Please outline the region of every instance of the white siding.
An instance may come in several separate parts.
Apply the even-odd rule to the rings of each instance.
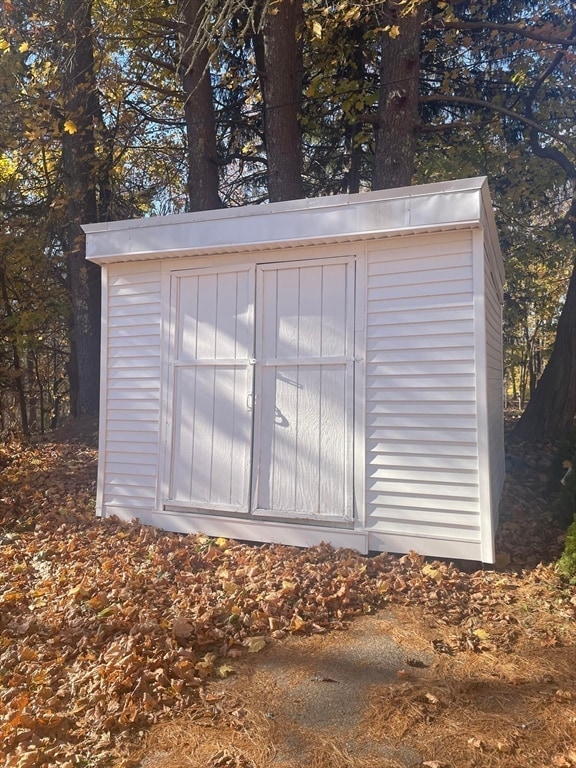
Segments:
[[[447,552],[446,541],[452,542],[449,556],[458,556],[459,541],[463,558],[470,555],[480,538],[473,300],[472,233],[464,231],[429,237],[410,236],[396,242],[370,246],[368,258],[366,377],[366,516],[373,548],[403,551],[412,548],[432,554]]]
[[[335,520],[339,522],[352,521],[352,441],[354,269],[353,260],[328,259],[297,262],[285,265],[264,265],[258,269],[256,358],[254,488],[253,501],[256,513],[276,516],[299,517],[319,521]]]
[[[490,254],[486,253],[485,258],[486,342],[487,377],[486,381],[488,409],[488,437],[490,453],[491,495],[491,507],[494,520],[492,528],[496,529],[498,506],[504,482],[505,473],[503,419],[503,361],[502,338],[502,292],[498,276],[491,271]]]
[[[98,511],[179,531],[308,546],[323,541],[365,550],[410,551],[446,558],[490,559],[503,476],[501,293],[503,272],[486,183],[481,179],[334,199],[314,200],[87,227],[89,258],[103,265],[103,350]],[[254,316],[246,325],[247,338],[239,339],[237,280],[224,275],[244,270],[256,275]],[[201,290],[202,311],[193,311],[195,286],[180,305],[170,293],[170,279],[193,274],[210,276],[218,290]],[[305,280],[297,291],[275,278],[295,276],[299,263],[309,259]],[[235,451],[236,410],[245,410],[245,451]],[[349,278],[324,280],[324,272],[342,273],[346,262]],[[202,474],[205,496],[190,491]],[[225,391],[228,408],[208,397]],[[345,294],[315,297],[346,284]],[[352,262],[356,262],[356,284],[352,279]],[[242,483],[231,483],[240,471]]]
[[[107,304],[105,310],[104,369],[108,372],[103,391],[104,405],[104,445],[99,446],[103,468],[99,490],[99,506],[104,514],[114,514],[116,508],[126,516],[131,509],[134,516],[156,508],[159,450],[160,398],[161,367],[160,360],[161,306],[159,264],[150,262],[146,264],[125,264],[111,265],[107,270],[106,282]]]
[[[254,269],[244,267],[218,271],[213,268],[174,274],[172,296],[175,321],[173,358],[174,380],[170,483],[167,501],[172,504],[176,502],[185,506],[248,512],[251,430],[251,416],[248,410],[248,397],[252,390],[252,367],[249,362],[252,355],[253,343]]]

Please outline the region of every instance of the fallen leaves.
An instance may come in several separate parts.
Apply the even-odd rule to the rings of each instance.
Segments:
[[[555,755],[552,759],[552,766],[559,768],[571,768],[576,765],[576,747],[571,749],[565,754],[559,754]]]
[[[322,545],[305,550],[282,546],[249,546],[225,539],[179,535],[94,517],[95,452],[83,447],[48,444],[27,449],[6,446],[0,456],[2,499],[0,541],[0,754],[8,768],[29,768],[86,764],[102,766],[134,731],[206,700],[205,689],[211,677],[228,677],[236,672],[231,662],[244,654],[262,652],[271,641],[292,634],[315,634],[345,627],[349,619],[393,603],[415,604],[442,625],[455,628],[451,638],[432,642],[437,654],[478,653],[514,644],[519,623],[506,608],[522,599],[522,579],[514,574],[464,573],[451,563],[427,562],[414,552],[399,558],[385,554],[370,558]],[[576,611],[573,593],[558,601],[558,579],[551,570],[543,568],[532,576],[551,613],[573,621]],[[426,692],[416,705],[431,718],[442,704],[436,693]],[[562,633],[541,632],[545,641]],[[422,666],[418,660],[407,659],[408,667]],[[224,766],[229,755],[214,757]],[[568,701],[561,691],[554,700]]]
[[[189,639],[194,632],[194,627],[187,618],[179,616],[174,619],[172,626],[172,632],[175,639],[183,642]]]
[[[245,639],[243,645],[247,647],[249,653],[257,653],[262,650],[266,647],[266,638],[262,636],[254,636]]]

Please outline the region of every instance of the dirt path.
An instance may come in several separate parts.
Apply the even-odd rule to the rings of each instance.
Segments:
[[[396,608],[354,620],[347,631],[305,638],[292,637],[272,644],[258,654],[250,654],[234,664],[236,674],[210,685],[206,703],[212,706],[212,717],[195,715],[151,729],[145,756],[138,764],[141,768],[299,768],[462,768],[466,766],[498,768],[546,768],[576,765],[576,652],[573,645],[544,647],[540,642],[523,644],[514,652],[498,654],[472,652],[450,655],[451,631],[415,609]]]
[[[386,747],[374,739],[366,738],[362,723],[374,692],[397,681],[399,672],[407,667],[407,661],[428,666],[431,656],[399,645],[390,639],[391,617],[389,613],[371,617],[364,617],[354,621],[348,631],[287,642],[256,659],[243,663],[239,678],[219,687],[223,690],[245,689],[247,678],[255,689],[264,692],[267,710],[264,714],[277,725],[273,728],[277,741],[275,761],[278,765],[302,765],[310,761],[317,742],[331,742],[347,753],[358,758],[377,757],[393,758],[403,766],[419,766],[422,758],[411,749]]]

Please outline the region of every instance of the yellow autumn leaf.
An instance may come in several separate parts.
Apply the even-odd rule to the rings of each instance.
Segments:
[[[480,628],[473,631],[473,634],[477,637],[482,640],[486,640],[489,639],[490,635],[489,634],[486,630]]]
[[[218,677],[225,678],[232,674],[235,674],[235,670],[232,666],[227,664],[224,664],[218,667],[217,671]]]
[[[292,619],[288,628],[291,631],[299,631],[306,626],[306,621],[296,614]]]
[[[28,646],[24,646],[20,653],[20,659],[23,661],[32,661],[38,658],[36,651]]]
[[[10,43],[6,40],[0,40],[0,51],[5,51],[10,49]]]
[[[82,600],[90,594],[90,590],[86,587],[84,578],[78,585],[74,587],[69,590],[68,595],[73,598],[77,602]]]
[[[19,47],[18,49],[20,53],[23,53],[28,51],[30,47],[28,42],[22,42]]]
[[[422,573],[438,582],[442,581],[443,577],[442,573],[439,569],[435,568],[430,564],[425,564],[422,569]]]
[[[346,23],[357,20],[360,15],[360,11],[359,6],[355,5],[344,14],[343,21]]]
[[[64,122],[64,131],[70,134],[75,134],[78,130],[77,126],[73,120],[69,119]]]
[[[214,672],[214,667],[213,660],[207,659],[205,659],[198,662],[194,665],[195,670],[201,678],[206,678]]]
[[[398,26],[396,25],[392,25],[389,30],[388,33],[390,37],[394,39],[398,37],[400,34],[400,30]]]
[[[266,639],[262,636],[255,636],[246,639],[242,644],[247,647],[249,653],[256,653],[260,651],[266,647]]]
[[[312,28],[313,36],[319,39],[322,37],[322,26],[318,21],[314,21],[312,25]]]

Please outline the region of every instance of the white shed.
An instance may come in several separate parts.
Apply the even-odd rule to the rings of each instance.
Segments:
[[[501,319],[503,268],[486,179],[478,178],[399,189],[85,226],[88,258],[103,267],[101,428],[97,509],[99,515],[139,520],[169,530],[306,546],[324,541],[362,551],[419,552],[425,555],[493,562],[495,525],[504,475]]]

